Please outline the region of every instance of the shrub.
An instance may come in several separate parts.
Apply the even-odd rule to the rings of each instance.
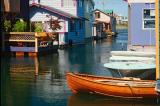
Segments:
[[[34,32],[42,32],[42,24],[40,23],[35,23],[35,27]]]
[[[4,23],[4,28],[5,32],[8,32],[11,28],[11,21],[9,20],[5,20]]]
[[[27,28],[27,23],[22,20],[18,20],[15,24],[13,28],[13,31],[18,32],[24,32]]]

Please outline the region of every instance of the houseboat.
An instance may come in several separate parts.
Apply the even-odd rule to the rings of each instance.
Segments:
[[[129,0],[127,1],[128,3],[128,50],[143,51],[154,51],[155,53],[155,0]]]
[[[105,38],[105,37],[114,35],[116,32],[116,19],[113,15],[113,11],[112,14],[109,14],[108,12],[97,9],[95,10],[94,11],[94,19],[95,17],[94,26],[94,38],[98,39],[101,38]]]
[[[90,15],[89,11],[92,11],[92,8],[94,8],[94,2],[91,0],[76,0],[78,1],[72,0],[62,0],[56,1],[52,0],[31,0],[30,3],[30,18],[31,22],[37,22],[44,23],[48,21],[50,19],[46,17],[46,15],[50,15],[51,17],[60,19],[61,23],[60,22],[61,28],[61,30],[59,30],[55,31],[59,33],[59,45],[75,44],[84,43],[86,37],[87,38],[89,37],[87,36],[92,36],[92,25],[90,21],[92,21],[93,20],[89,18],[94,18]],[[89,12],[85,13],[85,11],[86,10]],[[86,29],[87,27],[87,31]]]

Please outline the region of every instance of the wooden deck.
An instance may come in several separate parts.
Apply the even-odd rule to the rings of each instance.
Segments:
[[[9,33],[5,33],[3,37],[2,38],[3,40],[2,45],[2,51],[6,53],[9,53],[14,56],[38,56],[36,55],[41,54],[45,52],[48,53],[56,52],[58,48],[58,45],[53,45],[53,41],[49,39],[45,40],[47,39],[42,40],[41,37],[37,36],[34,35],[37,33],[31,32],[11,32]],[[41,45],[42,42],[46,44]]]

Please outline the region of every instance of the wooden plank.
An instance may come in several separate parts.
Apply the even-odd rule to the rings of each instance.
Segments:
[[[159,63],[159,0],[156,0],[155,6],[156,8],[155,7],[156,10],[156,14],[155,12],[156,15],[155,17],[156,19],[155,25],[156,29],[155,27],[156,35],[156,79],[159,79],[160,77]]]
[[[35,52],[38,52],[38,38],[35,38]]]
[[[24,56],[24,52],[16,52],[16,56]]]
[[[35,35],[35,32],[7,32],[4,34],[17,35]]]
[[[35,40],[6,40],[4,41],[16,42],[35,42]]]

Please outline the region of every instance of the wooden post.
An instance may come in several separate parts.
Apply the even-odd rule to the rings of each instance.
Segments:
[[[38,39],[39,38],[35,37],[35,52],[38,53]]]
[[[156,19],[155,24],[156,38],[156,79],[159,79],[160,77],[159,63],[159,0],[156,0],[155,5],[156,14],[155,12],[156,16],[155,17]]]

